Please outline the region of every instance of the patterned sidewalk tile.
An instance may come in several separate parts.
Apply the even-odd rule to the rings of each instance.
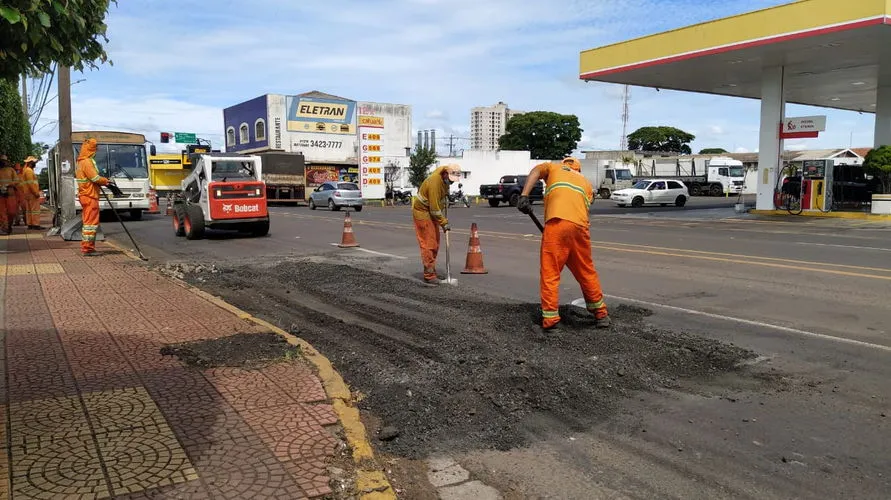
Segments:
[[[59,441],[85,436],[89,436],[91,432],[86,415],[77,396],[55,398],[39,399],[20,402],[13,401],[10,405],[10,431],[9,442],[14,446],[24,447],[28,451],[46,446]]]
[[[59,440],[45,446],[31,450],[26,450],[13,446],[12,451],[13,464],[12,469],[12,489],[15,497],[48,499],[63,498],[107,498],[110,494],[108,483],[102,470],[100,459],[91,436],[87,435]]]
[[[144,388],[132,388],[88,393],[84,393],[82,397],[89,417],[96,433],[112,432],[144,427],[167,426],[166,422],[161,412]]]
[[[271,408],[279,406],[291,405],[297,401],[258,371],[246,370],[235,368],[219,368],[208,371],[207,377],[217,388],[223,396],[238,411]]]
[[[198,480],[198,476],[187,456],[172,432],[166,424],[97,434],[99,450],[105,464],[113,490],[117,494],[135,493],[153,488]]]
[[[324,388],[312,369],[305,363],[297,362],[270,365],[259,370],[269,379],[280,388],[294,397],[297,401],[307,403],[326,401],[327,397]]]

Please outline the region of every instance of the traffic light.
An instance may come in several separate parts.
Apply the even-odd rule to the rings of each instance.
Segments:
[[[160,139],[161,143],[169,143],[170,141],[170,133],[168,132],[161,132],[160,135]]]

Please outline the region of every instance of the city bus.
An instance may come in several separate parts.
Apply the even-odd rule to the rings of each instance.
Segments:
[[[97,142],[97,151],[94,158],[100,175],[113,180],[124,194],[116,197],[109,192],[114,209],[118,211],[128,212],[131,218],[137,220],[142,218],[143,212],[150,208],[152,191],[149,179],[148,155],[146,151],[146,137],[142,134],[113,131],[79,131],[71,133],[75,162],[85,139],[94,138]],[[60,189],[68,190],[72,193],[76,211],[80,210],[81,206],[77,198],[75,176],[76,165],[60,165],[59,160],[58,142],[50,151],[48,158],[50,178],[51,203],[58,207],[60,196],[53,192]],[[100,200],[100,211],[108,211],[112,208],[103,196]]]

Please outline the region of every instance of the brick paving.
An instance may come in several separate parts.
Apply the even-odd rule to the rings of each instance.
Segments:
[[[41,233],[24,234],[0,237],[0,312],[3,340],[0,352],[0,414],[4,420],[0,433],[7,450],[0,457],[0,498],[313,498],[331,493],[326,465],[339,443],[333,431],[337,418],[314,371],[302,360],[289,360],[257,370],[222,368],[201,371],[188,368],[176,359],[158,353],[163,344],[214,338],[242,332],[260,332],[261,328],[222,309],[100,242],[101,257],[81,258],[78,243],[43,237]]]

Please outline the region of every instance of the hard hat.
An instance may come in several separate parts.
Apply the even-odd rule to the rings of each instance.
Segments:
[[[563,159],[562,162],[565,165],[576,171],[581,171],[581,165],[579,160],[570,156]]]
[[[446,171],[448,174],[450,181],[456,182],[460,179],[461,173],[461,167],[456,164],[451,164],[446,166]]]
[[[25,159],[24,164],[32,163],[36,163],[39,161],[36,157],[32,156],[29,156]]]

